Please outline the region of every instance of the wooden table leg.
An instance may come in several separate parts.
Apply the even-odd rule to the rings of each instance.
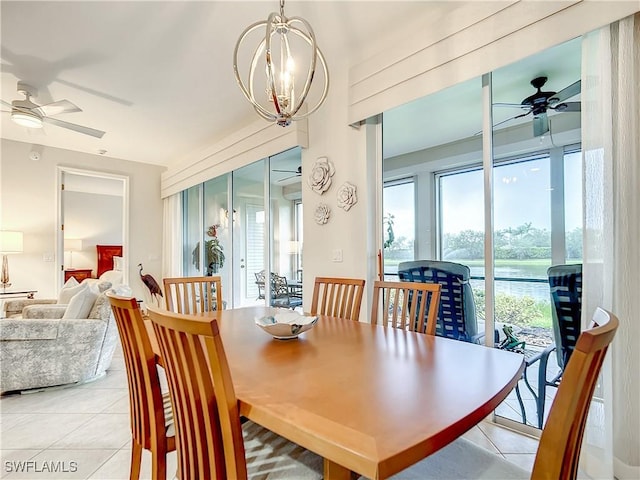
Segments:
[[[350,470],[325,458],[324,461],[324,480],[350,480],[353,478],[352,473]]]

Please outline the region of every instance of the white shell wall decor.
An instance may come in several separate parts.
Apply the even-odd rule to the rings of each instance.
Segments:
[[[315,213],[315,222],[319,225],[323,225],[327,223],[330,217],[331,210],[329,206],[321,202],[316,208]]]
[[[346,181],[339,189],[337,193],[338,206],[348,212],[350,208],[357,203],[356,186]]]
[[[312,167],[311,173],[308,178],[308,183],[313,191],[321,195],[329,189],[332,183],[332,177],[335,173],[335,169],[333,163],[329,161],[327,157],[319,157]]]

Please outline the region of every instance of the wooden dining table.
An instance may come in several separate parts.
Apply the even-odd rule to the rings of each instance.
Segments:
[[[216,317],[231,372],[241,415],[323,457],[325,480],[349,479],[352,472],[374,479],[386,478],[412,465],[453,441],[486,417],[502,402],[517,383],[524,369],[523,356],[515,353],[454,340],[348,320],[320,316],[315,327],[292,340],[276,340],[255,324],[255,318],[276,313],[277,309],[266,307],[249,307],[212,312],[203,315]],[[151,322],[146,321],[154,350],[159,353]]]

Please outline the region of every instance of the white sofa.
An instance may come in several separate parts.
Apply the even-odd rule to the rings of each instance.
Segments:
[[[104,292],[97,295],[90,308],[87,318],[63,318],[68,306],[55,304],[40,304],[23,300],[6,301],[5,310],[8,317],[10,313],[18,316],[0,319],[0,394],[9,392],[83,382],[102,376],[110,366],[115,348],[119,340],[117,330],[108,299]],[[22,306],[20,314],[15,313]]]

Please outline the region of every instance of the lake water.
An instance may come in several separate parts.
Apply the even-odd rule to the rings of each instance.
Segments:
[[[499,266],[495,267],[495,278],[533,279],[538,281],[525,282],[521,281],[496,280],[495,285],[496,293],[506,294],[520,297],[527,296],[531,297],[537,301],[543,301],[550,302],[550,297],[549,286],[547,282],[546,270],[549,266],[541,265],[524,265],[520,266]],[[390,275],[390,279],[397,279],[397,265],[385,265],[385,274]],[[471,266],[470,268],[472,277],[484,277],[484,267],[480,266]],[[472,288],[477,289],[484,290],[484,280],[479,280],[471,279]]]

